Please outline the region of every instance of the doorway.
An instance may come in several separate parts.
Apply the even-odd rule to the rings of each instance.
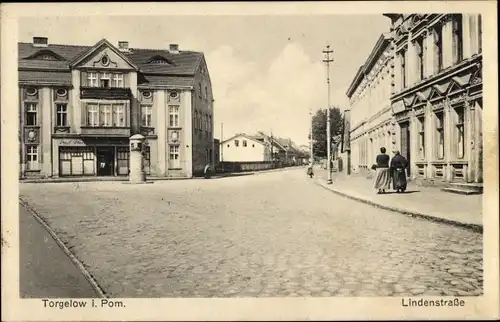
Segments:
[[[111,147],[98,147],[97,150],[97,175],[100,176],[113,176],[114,174],[114,149]]]
[[[401,149],[400,153],[408,162],[408,164],[407,173],[409,177],[411,174],[411,147],[410,124],[408,120],[407,122],[403,122],[398,125],[400,125],[401,135]]]

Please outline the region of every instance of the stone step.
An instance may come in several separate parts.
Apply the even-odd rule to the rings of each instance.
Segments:
[[[452,188],[462,190],[471,191],[479,193],[483,193],[483,184],[481,183],[464,183],[456,182],[450,184],[450,188]]]
[[[448,188],[444,188],[440,190],[451,193],[466,195],[471,195],[482,194],[482,191],[476,191],[472,190],[464,189],[450,187]]]

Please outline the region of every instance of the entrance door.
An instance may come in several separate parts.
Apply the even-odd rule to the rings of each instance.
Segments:
[[[99,147],[98,149],[97,147],[97,175],[100,176],[113,176],[114,174],[114,152],[112,147],[107,147],[103,148]]]
[[[405,123],[400,123],[401,137],[401,154],[408,162],[409,166],[407,170],[408,176],[410,176],[411,172],[411,162],[410,147],[411,143],[410,130],[409,122],[403,122]]]

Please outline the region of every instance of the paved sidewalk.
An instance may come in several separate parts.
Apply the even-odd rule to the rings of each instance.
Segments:
[[[402,194],[397,194],[391,190],[387,194],[378,195],[373,187],[373,180],[360,175],[354,175],[348,176],[342,173],[332,173],[333,183],[330,185],[326,184],[327,172],[323,169],[318,168],[314,170],[316,183],[338,194],[382,208],[406,214],[467,227],[482,231],[483,224],[482,195],[458,195],[442,191],[438,188],[418,186],[410,180],[406,193]]]

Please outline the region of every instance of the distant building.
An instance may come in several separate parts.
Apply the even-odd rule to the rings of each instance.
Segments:
[[[214,163],[213,161],[214,166],[216,166],[221,163],[220,154],[220,140],[214,138]]]
[[[375,161],[376,155],[380,153],[380,148],[385,147],[389,154],[392,150],[391,123],[392,119],[391,100],[391,75],[392,67],[391,34],[382,34],[379,38],[364,64],[359,69],[349,87],[346,94],[349,99],[349,106],[348,113],[344,113],[345,121],[349,124],[348,131],[343,134],[343,141],[348,140],[349,144],[343,146],[350,146],[350,160],[344,160],[351,166],[350,170],[355,173],[368,171]],[[340,142],[342,138],[338,137],[336,142]]]
[[[203,53],[180,50],[177,45],[172,45],[167,49],[147,49],[129,48],[128,42],[119,42],[117,47],[104,39],[91,46],[49,44],[47,38],[35,37],[32,43],[18,43],[18,51],[21,172],[19,177],[106,176],[127,176],[129,169],[129,137],[140,132],[147,138],[144,169],[150,176],[189,177],[202,171],[205,165],[213,161],[213,96],[209,74]]]
[[[221,148],[223,155],[223,162],[271,162],[271,149],[269,144],[264,140],[260,140],[260,138],[245,134],[240,133],[220,143]]]
[[[412,177],[427,180],[449,182],[482,182],[483,178],[482,162],[483,157],[482,120],[483,116],[482,71],[482,20],[479,14],[386,14],[391,19],[394,32],[394,90],[391,100],[394,117],[395,147],[410,161]]]

